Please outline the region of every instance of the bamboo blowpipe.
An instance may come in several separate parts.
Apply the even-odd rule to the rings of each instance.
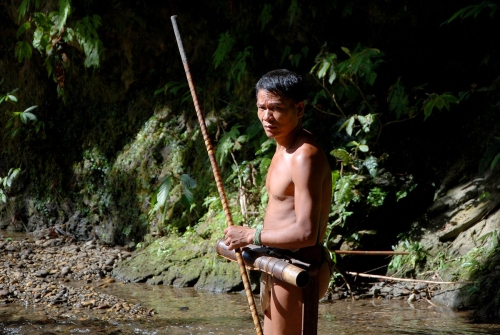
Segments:
[[[189,66],[176,20],[176,14],[171,19],[179,50],[189,86],[198,119],[205,143],[214,176],[228,226],[234,225],[228,201],[225,192],[219,168],[216,159],[214,151],[205,122],[204,117],[199,104],[197,95],[190,71]],[[263,334],[253,295],[245,265],[239,249],[234,252],[238,263],[247,298],[252,315],[255,328],[258,335],[262,335]]]
[[[306,268],[310,266],[310,265],[291,258],[287,260],[272,256],[265,252],[265,249],[254,245],[249,245],[241,249],[241,254],[246,265],[253,269],[266,273],[280,280],[300,288],[302,288],[308,285],[310,277],[308,271],[294,264],[299,264]],[[217,242],[216,248],[217,254],[232,261],[236,261],[236,257],[234,251],[229,249],[225,244],[223,238]]]

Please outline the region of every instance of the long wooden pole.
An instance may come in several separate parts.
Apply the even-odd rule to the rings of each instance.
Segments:
[[[225,192],[220,171],[218,166],[213,148],[207,129],[204,118],[198,100],[197,95],[190,71],[189,66],[176,20],[176,14],[171,19],[179,50],[191,93],[194,105],[205,143],[212,169],[228,226],[234,225],[227,198]],[[263,335],[263,334],[252,291],[244,261],[239,248],[235,250],[237,261],[244,286],[247,298],[250,308],[255,328],[258,335]]]

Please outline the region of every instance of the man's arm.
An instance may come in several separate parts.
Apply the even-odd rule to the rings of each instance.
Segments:
[[[306,143],[303,147],[294,154],[291,160],[291,177],[294,187],[294,204],[295,222],[275,229],[264,229],[261,233],[261,243],[265,245],[279,248],[290,249],[302,248],[316,244],[320,226],[322,194],[322,190],[324,175],[324,165],[322,152],[319,151],[317,147]],[[253,242],[255,229],[238,226],[232,226],[225,229],[226,241],[230,249],[244,246]],[[266,221],[274,219],[266,216]]]

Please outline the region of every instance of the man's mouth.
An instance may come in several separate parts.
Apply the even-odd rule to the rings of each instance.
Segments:
[[[263,126],[265,130],[270,130],[275,128],[275,126],[271,125],[266,125],[264,124]]]

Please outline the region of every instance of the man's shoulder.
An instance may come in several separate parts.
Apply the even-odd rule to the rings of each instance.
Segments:
[[[300,157],[305,158],[312,157],[318,155],[324,155],[323,150],[315,139],[312,134],[304,130],[301,136],[299,141],[298,141],[296,149],[293,154],[294,157]]]
[[[301,140],[298,144],[292,155],[292,165],[299,164],[299,165],[308,164],[319,165],[327,164],[327,159],[324,151],[310,133],[307,133]]]

